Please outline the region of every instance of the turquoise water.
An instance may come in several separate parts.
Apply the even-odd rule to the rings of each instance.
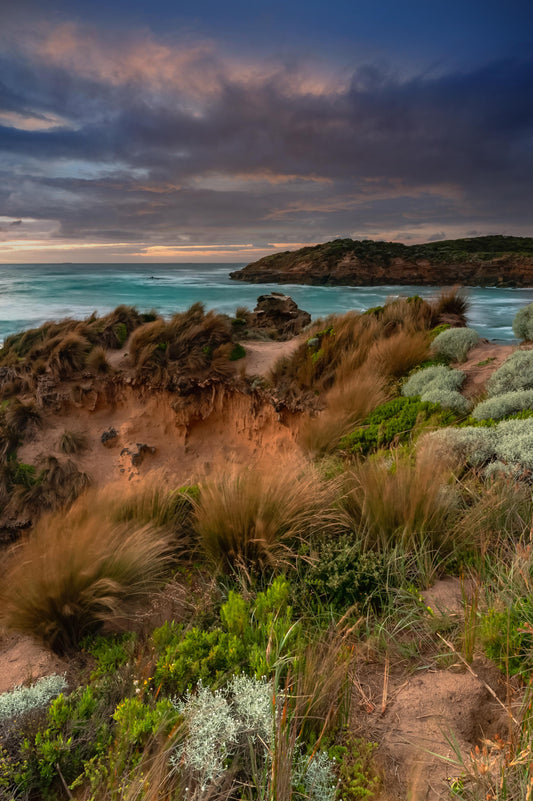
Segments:
[[[341,313],[352,309],[363,310],[383,303],[388,296],[397,294],[430,297],[438,292],[439,287],[322,287],[268,284],[254,285],[229,280],[228,273],[244,265],[238,264],[35,264],[31,265],[0,265],[0,340],[12,333],[65,317],[83,318],[95,311],[102,314],[121,304],[135,305],[142,311],[154,308],[165,316],[184,310],[197,301],[202,301],[206,306],[232,315],[240,304],[253,309],[258,295],[275,290],[291,295],[300,307],[308,311],[314,318],[331,313]],[[533,289],[466,288],[471,305],[468,322],[484,337],[503,342],[513,342],[512,320],[518,308],[533,301]]]

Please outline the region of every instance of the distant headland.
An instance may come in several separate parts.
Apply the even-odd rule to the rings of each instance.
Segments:
[[[231,279],[255,283],[365,286],[393,284],[404,285],[451,285],[533,287],[533,238],[495,235],[408,245],[398,243],[367,240],[338,239],[318,245],[266,256],[230,274]]]

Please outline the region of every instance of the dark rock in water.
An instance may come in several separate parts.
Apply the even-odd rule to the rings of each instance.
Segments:
[[[249,323],[249,328],[264,330],[276,339],[288,339],[300,333],[311,321],[310,313],[300,309],[290,296],[275,291],[258,297],[257,304],[252,314]]]
[[[111,427],[102,433],[101,438],[101,443],[106,447],[112,447],[117,444],[119,435],[117,430]]]

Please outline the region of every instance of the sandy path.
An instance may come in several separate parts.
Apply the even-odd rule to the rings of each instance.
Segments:
[[[249,375],[258,375],[262,376],[266,375],[280,357],[291,355],[295,350],[301,341],[298,336],[290,340],[278,342],[270,341],[250,340],[242,343],[245,348],[247,355],[243,361],[246,371]]]

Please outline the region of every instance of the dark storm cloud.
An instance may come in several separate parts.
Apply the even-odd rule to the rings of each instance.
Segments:
[[[57,221],[57,236],[104,241],[174,242],[183,233],[205,243],[220,236],[266,245],[270,242],[362,233],[412,232],[417,226],[434,231],[474,228],[524,232],[530,223],[529,197],[533,176],[532,140],[533,130],[533,60],[509,58],[468,70],[400,79],[388,70],[371,65],[355,70],[348,82],[306,73],[302,67],[269,65],[262,74],[257,65],[232,65],[223,57],[201,48],[175,65],[171,53],[150,43],[152,58],[144,71],[131,47],[117,64],[93,55],[97,43],[92,39],[75,61],[62,63],[50,48],[13,50],[4,59],[0,89],[0,215]]]

